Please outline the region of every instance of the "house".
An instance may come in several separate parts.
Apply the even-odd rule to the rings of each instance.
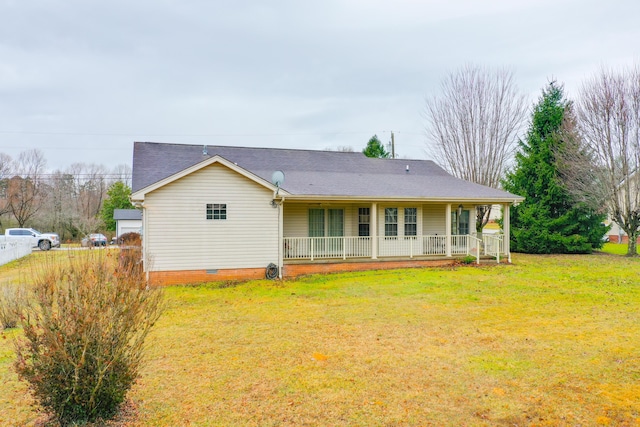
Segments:
[[[522,202],[522,197],[455,178],[431,161],[367,158],[361,153],[134,142],[132,202],[142,209],[143,257],[150,284],[165,284],[253,278],[263,278],[268,265],[270,273],[282,277],[321,272],[393,268],[451,263],[456,257],[488,255],[509,259],[509,209],[512,204]],[[475,206],[499,204],[506,213],[503,226],[504,234],[475,236]]]
[[[606,239],[610,242],[622,244],[628,244],[629,238],[626,232],[614,221],[609,216],[605,222],[606,225],[610,225],[611,227],[608,232]],[[637,244],[640,244],[640,237],[637,238]]]
[[[142,225],[142,211],[138,209],[114,209],[113,217],[116,222],[116,236],[120,236],[129,232],[141,233]]]
[[[627,212],[637,212],[640,208],[640,191],[637,190],[640,186],[640,175],[634,170],[626,178],[621,180],[617,188],[611,193],[607,211],[607,218],[603,224],[610,226],[606,239],[611,242],[628,244],[629,240],[629,236],[615,220],[611,212],[618,208],[622,214],[623,219]],[[625,219],[629,225],[633,219],[633,215]],[[637,239],[636,244],[640,244],[640,235]]]

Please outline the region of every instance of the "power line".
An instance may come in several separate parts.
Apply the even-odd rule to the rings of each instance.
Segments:
[[[87,178],[106,179],[119,179],[130,180],[133,176],[130,174],[83,174],[67,173],[63,172],[59,173],[46,173],[32,174],[24,172],[12,172],[4,177],[6,179],[10,179],[17,176],[27,178],[31,178],[35,177],[47,179],[59,179],[78,178],[83,179]]]
[[[58,176],[62,175],[71,176],[89,176],[112,177],[122,177],[131,176],[131,174],[109,173],[84,173],[62,172],[58,173],[51,172],[43,173],[38,173],[37,176]],[[29,172],[10,172],[14,175],[29,175]]]
[[[139,133],[133,132],[129,133],[119,132],[62,132],[40,131],[8,131],[0,130],[0,134],[19,134],[42,135],[88,136],[133,136],[156,137],[162,136],[169,137],[246,137],[269,136],[306,136],[323,135],[346,134],[367,134],[370,132],[360,131],[347,131],[325,132],[310,132],[306,133],[302,132],[288,133],[289,132],[275,133],[223,133],[201,134],[177,134],[165,133],[159,134]]]
[[[316,136],[331,135],[354,134],[363,134],[390,133],[391,131],[381,130],[383,131],[337,131],[315,132],[286,132],[260,133],[218,133],[196,134],[166,133],[123,132],[71,132],[63,131],[59,132],[49,131],[27,131],[21,130],[17,131],[5,130],[0,130],[0,134],[49,135],[76,136],[125,136],[134,137],[138,136],[143,137],[254,137],[277,136]],[[399,133],[410,135],[422,135],[422,133],[395,131]]]

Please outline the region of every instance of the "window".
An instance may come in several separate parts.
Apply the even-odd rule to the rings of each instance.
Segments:
[[[417,236],[417,208],[404,208],[404,236]]]
[[[385,237],[393,237],[398,235],[398,208],[385,208]]]
[[[470,224],[470,210],[463,210],[459,218],[458,219],[457,211],[452,211],[451,215],[452,215],[451,231],[453,235],[465,235],[469,234]]]
[[[227,204],[206,204],[206,220],[227,220]]]
[[[9,235],[16,236],[32,236],[33,238],[34,234],[29,230],[31,229],[15,229],[9,231]]]
[[[358,235],[361,237],[366,237],[370,236],[370,208],[358,208]]]
[[[328,209],[328,236],[335,237],[339,237],[344,236],[344,209]]]
[[[344,236],[344,209],[331,209],[313,208],[309,210],[309,237],[339,237]]]
[[[325,222],[324,209],[309,209],[309,237],[324,237],[325,231]]]

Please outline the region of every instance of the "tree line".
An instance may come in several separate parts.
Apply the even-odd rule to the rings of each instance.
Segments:
[[[567,99],[562,83],[552,81],[544,88],[538,101],[531,108],[517,88],[512,71],[468,65],[449,74],[441,83],[440,93],[427,98],[424,114],[428,147],[442,166],[457,177],[524,196],[526,201],[511,210],[511,242],[513,251],[536,253],[587,253],[602,246],[602,238],[608,228],[603,223],[608,216],[627,234],[629,241],[628,256],[636,256],[636,244],[640,229],[640,65],[613,70],[605,67],[596,74],[584,81],[575,100]],[[491,207],[487,206],[477,210],[477,232],[488,222]]]
[[[111,169],[101,165],[81,163],[75,163],[65,169],[50,171],[46,170],[47,162],[42,150],[32,149],[20,153],[15,159],[4,153],[0,153],[0,227],[4,229],[11,226],[36,228],[41,230],[58,233],[63,241],[77,239],[93,232],[115,230],[112,216],[114,208],[133,208],[127,197],[130,193],[131,167],[123,164]]]

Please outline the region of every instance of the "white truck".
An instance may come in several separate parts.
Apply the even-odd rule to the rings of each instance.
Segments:
[[[26,240],[28,239],[32,247],[37,247],[41,250],[46,251],[54,247],[60,247],[60,243],[59,236],[54,233],[43,233],[31,228],[7,228],[4,235],[6,241]]]

